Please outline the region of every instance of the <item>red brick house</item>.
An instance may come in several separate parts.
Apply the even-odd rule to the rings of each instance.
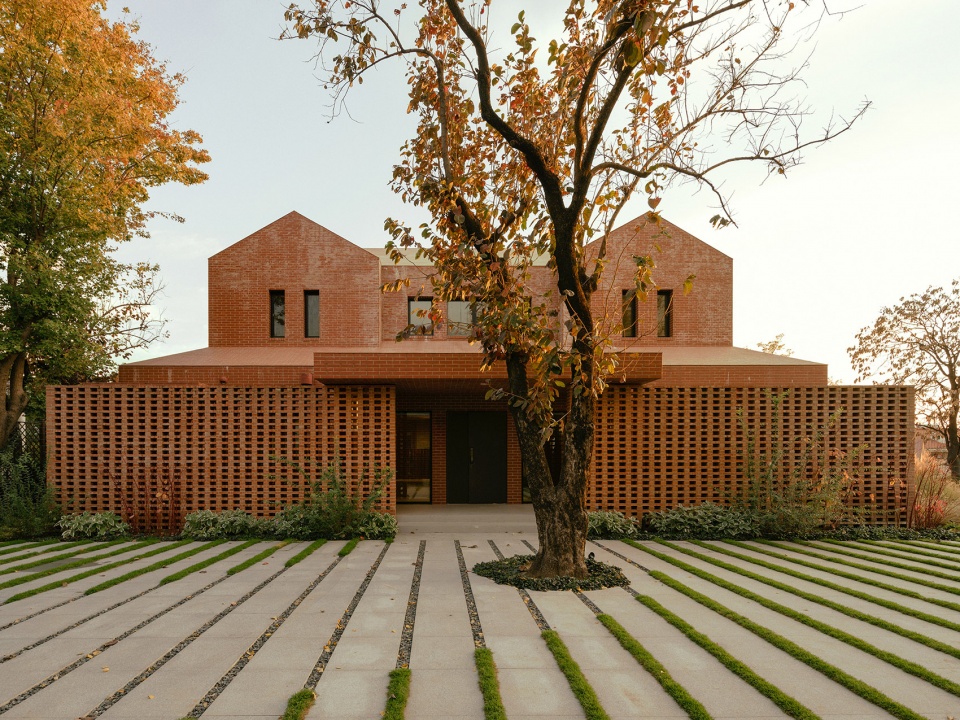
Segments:
[[[428,308],[431,298],[417,295],[431,267],[415,260],[395,265],[381,249],[363,249],[293,211],[209,259],[209,347],[124,365],[117,382],[48,389],[49,480],[79,510],[121,509],[147,526],[174,529],[183,513],[203,507],[269,513],[303,495],[288,460],[326,462],[338,455],[351,478],[376,465],[393,467],[396,475],[383,503],[522,503],[523,475],[514,428],[504,404],[483,400],[488,386],[505,378],[503,368],[481,374],[479,348],[469,343],[470,305],[452,302],[442,309],[447,321],[399,343],[395,336],[410,323],[427,324],[418,311]],[[763,442],[770,413],[767,392],[791,389],[780,413],[784,438],[793,448],[839,408],[846,410],[829,440],[841,450],[869,444],[859,498],[877,520],[898,519],[913,468],[913,396],[910,387],[828,387],[826,365],[737,348],[732,345],[732,259],[673,225],[655,229],[640,218],[621,227],[608,238],[609,265],[595,299],[608,322],[623,364],[600,403],[589,506],[616,509],[635,515],[680,504],[725,500],[740,491],[743,435],[736,416],[738,407]],[[658,244],[656,278],[661,289],[645,303],[630,299],[634,255],[651,253]],[[551,269],[537,266],[531,284],[541,294],[553,284]],[[411,279],[408,291],[382,294],[378,288],[403,276]],[[697,277],[693,293],[681,293],[682,282],[692,273]]]

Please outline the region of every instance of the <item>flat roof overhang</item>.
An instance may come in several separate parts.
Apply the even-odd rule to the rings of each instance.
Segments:
[[[481,370],[481,352],[384,352],[364,351],[333,351],[317,352],[314,356],[314,380],[329,385],[394,385],[400,390],[435,392],[484,392],[490,387],[503,387],[508,379],[504,362],[497,362],[489,369]],[[625,353],[618,353],[617,371],[609,378],[612,383],[642,384],[659,379],[662,375],[662,354],[658,352],[644,353]]]

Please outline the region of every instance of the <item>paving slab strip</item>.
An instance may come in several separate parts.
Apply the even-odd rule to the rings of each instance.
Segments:
[[[79,668],[142,629],[230,578],[224,575],[203,587],[186,595],[120,634],[103,643],[93,650],[83,655],[79,659],[55,672],[0,706],[0,715],[5,713],[36,695]],[[203,633],[269,583],[271,578],[268,578],[196,631],[139,676],[139,682],[133,682],[107,699],[93,711],[95,717],[164,664]],[[109,611],[103,611],[92,617],[98,617]],[[137,599],[146,593],[141,594],[131,599]]]
[[[730,573],[761,585],[767,586],[796,597],[904,637],[960,660],[960,624],[915,608],[800,573],[785,572],[774,565],[761,564],[756,567],[791,580],[788,584],[769,575],[725,562],[726,557],[738,558],[737,553],[728,555],[714,545],[695,543],[709,552],[720,554],[720,558],[700,553],[669,543],[664,545]],[[952,630],[944,635],[947,643],[924,633],[941,632],[940,628]],[[830,593],[846,596],[835,600],[828,597]],[[884,618],[872,614],[889,610]],[[794,601],[805,612],[809,611],[808,607]],[[857,608],[848,604],[852,598]],[[752,560],[746,556],[739,556],[748,561]],[[744,582],[737,577],[736,583]],[[799,586],[794,580],[801,580]]]
[[[804,559],[808,557],[819,557],[818,553],[800,548],[792,548],[785,549],[786,554],[767,547],[729,540],[725,544],[759,555],[807,568],[834,578],[838,577],[851,580],[855,582],[885,589],[905,596],[923,598],[934,604],[955,610],[960,602],[956,598],[960,593],[960,589],[939,583],[884,570],[880,567],[866,566],[837,559],[832,559],[830,567]],[[860,570],[867,575],[846,572],[833,566],[835,564]],[[903,583],[894,585],[884,581],[888,578]],[[946,594],[948,598],[938,597],[937,592]],[[751,558],[751,562],[758,563],[756,559]],[[876,580],[877,576],[885,580]],[[727,554],[732,551],[723,551]]]
[[[732,582],[666,553],[658,553],[646,546],[646,551],[701,579],[761,605],[766,608],[876,657],[947,692],[960,698],[960,683],[936,674],[924,666],[929,663],[945,663],[947,659],[937,655],[937,651],[960,659],[960,651],[947,644],[905,629],[875,617],[862,614],[835,603],[829,603],[811,594],[805,594],[808,601],[825,605],[831,610],[839,612],[860,622],[872,624],[893,635],[882,635],[873,642],[881,642],[889,647],[881,648],[864,640],[861,633],[853,634],[814,618],[809,608],[792,608],[750,590],[742,577],[764,583],[764,578],[749,573],[745,575],[735,566],[713,560],[708,556],[681,547],[673,543],[661,542],[664,547],[687,556],[708,565],[711,569],[734,574],[736,582]],[[779,588],[789,596],[780,600],[789,601],[790,594],[801,594],[784,584]],[[897,653],[913,654],[918,662],[911,661]],[[890,651],[890,647],[895,648],[897,652]],[[832,618],[841,621],[846,618]],[[759,589],[767,589],[762,584]],[[862,627],[858,630],[870,630]]]
[[[796,541],[795,544],[833,554],[863,560],[881,565],[960,582],[960,564],[942,561],[942,557],[932,553],[914,552],[909,554],[888,550],[886,545],[874,544],[853,544],[847,541],[838,541],[827,540],[818,542],[810,541]],[[773,541],[764,542],[775,547],[787,547],[785,543]],[[948,572],[935,571],[931,568],[939,568]],[[906,560],[909,564],[894,561]]]
[[[241,716],[277,716],[293,696],[304,689],[304,680],[316,661],[320,649],[334,631],[342,613],[382,549],[380,542],[364,542],[348,556],[343,557],[323,582],[310,593],[250,659],[236,679],[226,686],[203,713],[204,718],[235,718]],[[331,542],[304,562],[292,565],[283,580],[284,584],[295,583],[299,591],[311,582],[338,554],[338,543]],[[181,705],[166,704],[167,716],[183,717],[229,668],[235,658],[227,655],[217,673],[194,691],[178,686]],[[265,615],[264,625],[270,624],[295,597],[296,593],[276,599],[276,608]],[[261,629],[253,622],[246,642],[230,651],[239,659]],[[162,674],[151,680],[158,700],[170,685]],[[184,661],[179,660],[165,672],[176,679]],[[140,704],[136,709],[150,710],[152,704]],[[139,695],[150,689],[144,685]]]
[[[755,541],[760,545],[803,554],[830,562],[928,585],[930,581],[925,578],[931,577],[956,583],[960,583],[960,574],[943,572],[919,565],[912,565],[896,562],[881,556],[860,553],[833,545],[826,547],[805,541],[798,541],[791,546],[785,543],[774,541]],[[954,594],[960,594],[960,584],[947,586],[939,584],[935,587],[946,588]],[[893,568],[915,574],[917,576],[891,573],[887,568]],[[865,561],[872,564],[868,565],[852,562],[843,558],[852,558]],[[739,541],[729,541],[735,545],[740,545]],[[808,549],[799,549],[797,545]],[[814,552],[811,547],[821,552]],[[872,567],[877,564],[881,567]]]
[[[104,596],[82,594],[78,595],[70,594],[64,600],[44,606],[27,614],[11,618],[0,627],[0,633],[14,626],[20,625],[53,611],[62,610],[57,615],[78,613],[87,608],[100,608],[112,599]],[[139,582],[128,587],[133,593],[124,600],[111,606],[109,609],[123,605],[158,589],[154,579],[146,575],[138,577]],[[161,561],[172,566],[191,555],[202,556],[202,553],[217,547],[214,543],[199,546],[190,553],[183,553]],[[37,621],[53,625],[60,621],[51,616]],[[11,609],[0,607],[0,612],[15,612]],[[83,584],[78,584],[73,590],[83,590]],[[95,615],[103,614],[109,610],[98,610]],[[18,603],[16,610],[22,612]],[[18,632],[29,632],[21,628]],[[179,549],[175,546],[169,549]]]
[[[922,679],[912,677],[903,671],[886,664],[884,660],[859,648],[851,649],[819,630],[810,628],[804,629],[804,624],[780,620],[774,611],[727,589],[706,588],[705,592],[695,589],[702,583],[695,576],[682,582],[663,572],[652,570],[651,575],[665,585],[745,629],[863,698],[902,720],[914,720],[924,716],[903,703],[922,702],[932,707],[956,707],[956,700]],[[668,564],[668,569],[677,564],[676,560],[647,546],[627,541],[636,548]],[[860,679],[857,675],[864,675],[881,684],[899,700]],[[834,662],[828,664],[821,656],[828,653]],[[805,646],[817,646],[817,653],[807,650]],[[679,567],[683,572],[690,572],[689,568]],[[724,604],[713,598],[724,598]]]

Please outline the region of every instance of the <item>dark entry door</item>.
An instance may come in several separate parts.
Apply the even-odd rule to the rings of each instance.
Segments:
[[[507,498],[506,412],[448,412],[447,417],[447,503],[505,503]]]

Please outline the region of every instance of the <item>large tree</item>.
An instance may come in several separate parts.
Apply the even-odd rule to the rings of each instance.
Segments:
[[[882,308],[879,316],[872,326],[863,327],[856,337],[856,344],[848,349],[858,381],[875,378],[899,384],[915,386],[919,419],[940,433],[947,447],[947,462],[954,477],[960,480],[960,435],[957,430],[960,413],[960,278],[947,289],[930,286],[924,293],[901,297],[897,305]]]
[[[113,254],[117,244],[142,231],[150,213],[142,209],[150,188],[171,181],[194,184],[207,178],[195,165],[209,159],[196,132],[175,130],[168,125],[168,116],[177,106],[182,76],[169,74],[146,43],[137,40],[135,23],[111,22],[102,16],[106,4],[95,0],[8,0],[0,4],[0,266],[0,382],[6,389],[0,413],[0,447],[5,446],[28,401],[46,381],[72,381],[108,374],[112,359],[152,340],[160,330],[149,306],[157,291],[156,267],[120,263]]]
[[[609,322],[595,316],[591,301],[608,259],[603,241],[591,250],[586,245],[610,232],[621,209],[636,194],[646,194],[652,223],[664,191],[675,180],[689,179],[706,187],[718,202],[715,226],[732,222],[718,172],[737,162],[758,161],[776,175],[799,163],[802,151],[846,131],[865,107],[807,136],[801,126],[808,112],[794,94],[800,90],[799,68],[783,57],[819,19],[819,14],[803,19],[794,3],[776,0],[578,0],[551,8],[557,39],[538,42],[523,11],[509,29],[490,23],[497,8],[491,1],[421,0],[414,23],[405,26],[405,4],[387,9],[377,0],[313,0],[312,5],[288,9],[289,35],[319,40],[318,63],[338,112],[349,90],[381,63],[399,59],[408,65],[409,111],[419,119],[416,135],[405,144],[394,172],[394,188],[406,201],[426,208],[432,220],[416,230],[392,219],[386,223],[395,257],[412,250],[435,263],[432,293],[436,300],[473,299],[485,364],[506,363],[508,385],[491,395],[507,399],[515,423],[538,526],[539,550],[528,572],[533,576],[585,575],[586,514],[584,500],[593,451],[595,408],[617,358],[607,351]],[[554,272],[561,312],[529,289],[530,265],[545,256]],[[641,297],[654,288],[651,257],[636,257],[635,285]],[[560,472],[552,475],[544,448],[552,433],[562,433]]]

